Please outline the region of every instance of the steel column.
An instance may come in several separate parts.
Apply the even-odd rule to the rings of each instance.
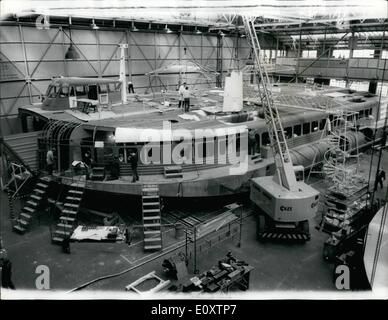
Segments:
[[[22,46],[23,55],[24,59],[25,71],[25,79],[27,84],[29,95],[29,99],[31,105],[32,103],[32,97],[31,82],[31,78],[29,73],[29,69],[28,65],[27,56],[23,32],[22,27],[19,23],[19,33]]]

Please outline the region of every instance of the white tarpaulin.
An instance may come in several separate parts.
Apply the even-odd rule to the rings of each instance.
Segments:
[[[243,75],[242,71],[233,70],[230,76],[225,78],[225,87],[224,92],[223,111],[225,112],[237,112],[242,110],[243,106]]]
[[[91,227],[87,227],[80,225],[73,232],[71,236],[71,240],[81,241],[83,240],[87,240],[100,241],[112,239],[119,240],[123,240],[125,239],[117,226],[103,226]],[[115,235],[115,237],[109,238],[109,235]]]

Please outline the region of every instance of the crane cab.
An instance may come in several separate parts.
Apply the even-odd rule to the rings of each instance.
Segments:
[[[258,234],[259,238],[269,234],[280,238],[284,237],[287,239],[289,233],[301,235],[301,240],[308,240],[310,237],[308,225],[308,219],[315,216],[318,208],[319,192],[307,184],[303,181],[297,181],[297,191],[291,191],[280,185],[274,178],[274,176],[265,176],[251,179],[250,198],[253,203],[264,213],[259,219]]]

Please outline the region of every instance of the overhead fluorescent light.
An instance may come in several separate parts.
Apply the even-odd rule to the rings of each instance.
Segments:
[[[169,29],[167,25],[166,23],[164,30],[166,33],[172,33],[171,29]]]
[[[70,60],[75,60],[79,59],[79,54],[76,49],[73,45],[72,43],[71,43],[65,55],[65,59]]]
[[[93,18],[91,26],[93,30],[97,30],[100,28],[95,24],[95,20]]]
[[[133,21],[132,20],[132,25],[130,30],[133,32],[136,32],[140,30],[137,28],[136,27]]]

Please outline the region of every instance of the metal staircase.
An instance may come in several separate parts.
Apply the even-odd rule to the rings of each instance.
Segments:
[[[21,212],[16,220],[16,224],[13,227],[13,231],[23,234],[27,231],[30,225],[34,215],[38,212],[37,211],[42,204],[43,200],[46,199],[47,193],[49,186],[50,182],[50,178],[46,177],[41,177],[43,178],[39,178],[34,188]]]
[[[324,155],[323,174],[328,181],[335,184],[347,184],[347,180],[352,176],[358,174],[359,162],[358,142],[356,139],[356,148],[352,155],[346,145],[347,133],[350,128],[357,131],[357,127],[355,122],[356,118],[356,112],[343,112],[345,113],[338,114],[335,121],[344,123],[344,126],[338,126],[330,132],[325,141],[330,146]],[[356,159],[356,165],[350,165],[348,161],[352,159]],[[354,121],[348,121],[349,118]]]
[[[162,248],[161,216],[160,200],[159,193],[159,189],[157,185],[143,185],[142,192],[142,206],[144,241],[144,251],[159,250],[163,249]]]
[[[66,238],[70,237],[74,229],[76,222],[76,218],[80,208],[80,206],[84,192],[85,182],[80,181],[72,184],[67,192],[60,218],[60,220],[57,224],[51,242],[61,244]]]

